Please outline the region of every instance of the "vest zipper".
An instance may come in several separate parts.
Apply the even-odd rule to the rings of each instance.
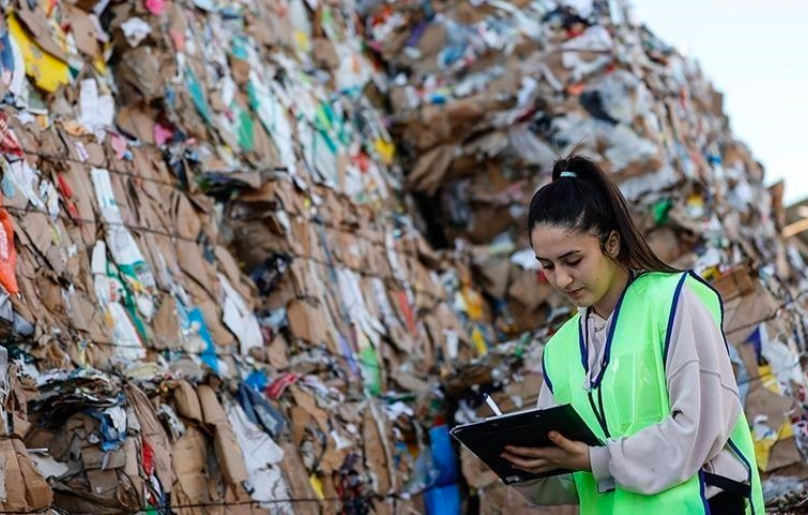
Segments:
[[[603,401],[602,388],[598,385],[598,397],[600,412],[602,423],[603,428],[607,438],[610,438],[610,434],[606,417],[606,412],[604,408]]]
[[[600,387],[597,387],[598,393],[598,402],[600,409],[597,407],[593,398],[593,392],[591,389],[588,393],[588,396],[592,410],[598,422],[606,437],[606,438],[610,438],[610,434],[605,416],[605,412],[603,405],[602,391]]]

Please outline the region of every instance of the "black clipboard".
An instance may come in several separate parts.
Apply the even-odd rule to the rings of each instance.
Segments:
[[[457,426],[451,430],[451,435],[494,471],[506,485],[570,472],[566,470],[558,469],[538,475],[512,468],[512,464],[501,457],[506,445],[526,447],[548,447],[553,445],[548,435],[554,430],[571,440],[583,442],[591,446],[599,446],[601,443],[570,404],[566,404],[546,409],[536,409],[512,413],[490,418],[480,422]]]

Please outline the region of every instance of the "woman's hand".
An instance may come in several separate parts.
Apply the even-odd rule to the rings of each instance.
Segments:
[[[588,445],[581,442],[569,440],[556,432],[550,432],[549,437],[555,446],[541,448],[506,446],[505,451],[501,456],[513,464],[513,468],[523,470],[531,473],[538,474],[561,468],[576,471],[591,471],[591,465]]]

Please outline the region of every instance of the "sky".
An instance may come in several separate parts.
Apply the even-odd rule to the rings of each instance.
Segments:
[[[628,0],[633,4],[636,19],[646,23],[653,32],[683,53],[696,58],[716,88],[725,94],[725,110],[730,117],[733,133],[750,147],[753,153],[766,167],[766,185],[783,178],[786,182],[785,202],[789,204],[808,197],[808,63],[808,0]]]

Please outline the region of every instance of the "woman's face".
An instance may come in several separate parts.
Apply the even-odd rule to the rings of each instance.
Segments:
[[[531,233],[531,239],[534,252],[551,286],[567,296],[578,307],[590,307],[600,302],[611,290],[622,267],[603,252],[599,238],[594,235],[574,231],[564,227],[545,224],[538,224]],[[612,256],[617,256],[620,242],[616,233],[612,233],[605,245],[607,252]]]

